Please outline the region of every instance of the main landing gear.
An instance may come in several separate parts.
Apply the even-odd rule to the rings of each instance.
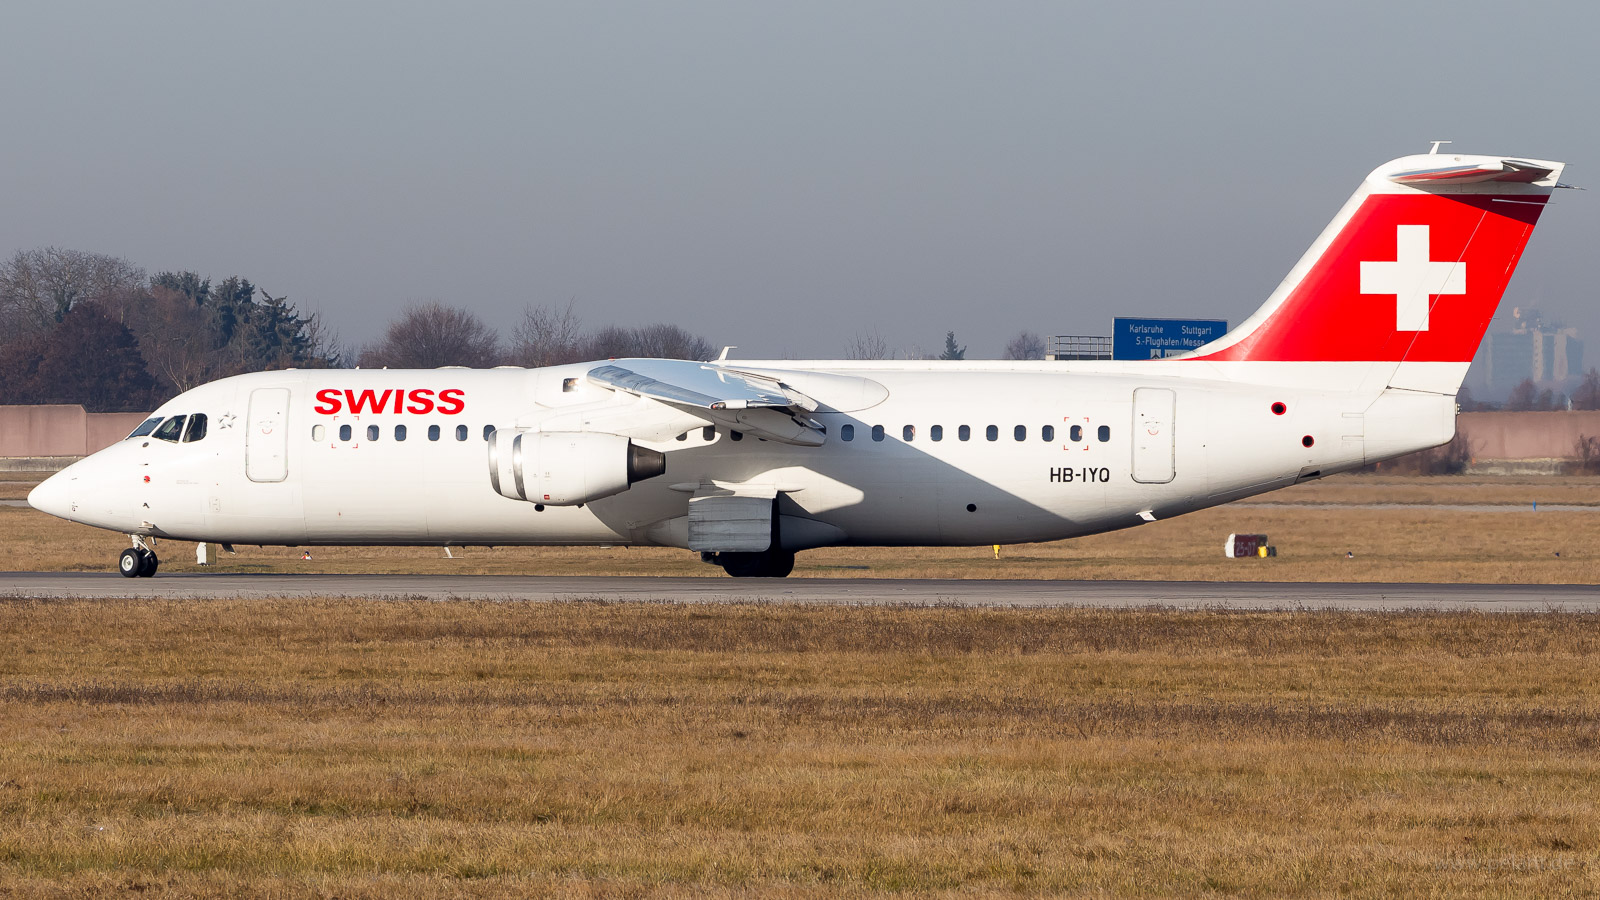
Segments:
[[[121,552],[118,563],[119,572],[125,577],[153,577],[158,570],[159,560],[156,554],[146,543],[142,535],[129,535],[134,546]]]
[[[793,570],[795,562],[795,553],[772,549],[760,552],[717,552],[710,561],[720,564],[731,577],[766,577],[779,578],[788,576]]]

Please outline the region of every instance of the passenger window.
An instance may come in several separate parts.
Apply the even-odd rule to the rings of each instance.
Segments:
[[[403,424],[396,424],[394,431],[394,439],[397,441],[405,441],[407,437],[407,426]]]
[[[1075,442],[1079,442],[1083,440],[1083,428],[1079,425],[1072,425],[1069,429],[1069,436],[1071,441]]]
[[[970,440],[971,434],[971,428],[967,425],[961,425],[958,429],[958,436],[959,440],[964,442]]]
[[[702,428],[702,438],[704,442],[709,443],[714,442],[716,435],[715,426],[708,425]]]
[[[883,425],[874,425],[871,430],[871,436],[873,441],[880,442],[884,440],[885,433]]]
[[[1041,439],[1046,442],[1050,442],[1054,441],[1055,435],[1055,428],[1051,425],[1044,425],[1041,430]]]
[[[986,429],[986,440],[991,441],[998,441],[998,427],[994,425],[989,425]]]
[[[687,441],[688,435],[687,431],[677,436],[675,440],[682,442]]]
[[[340,425],[339,438],[342,441],[350,441],[352,437],[352,427],[348,424]]]
[[[572,392],[576,389],[578,378],[564,378],[562,382],[562,392]]]
[[[428,433],[428,439],[431,441],[439,441],[441,432],[440,426],[436,424],[429,426]]]
[[[942,425],[934,425],[930,427],[929,436],[931,440],[937,442],[942,440],[943,434],[943,430]]]
[[[483,439],[487,441],[492,438],[496,430],[494,426],[490,425],[485,425],[483,431]]]
[[[195,442],[204,439],[207,433],[207,417],[203,414],[194,414],[189,417],[189,421],[185,433],[184,442]]]
[[[915,434],[915,428],[911,425],[905,425],[902,432],[904,441],[909,442],[913,441]]]
[[[456,427],[455,432],[456,439],[459,441],[466,441],[468,436],[468,429],[466,425],[462,424]]]
[[[320,442],[324,440],[325,434],[325,427],[321,424],[315,424],[312,429],[311,436],[314,442]]]
[[[1014,427],[1014,439],[1019,442],[1026,440],[1027,430],[1025,426],[1019,425]]]
[[[369,425],[366,432],[367,440],[370,441],[378,441],[380,432],[378,425]]]
[[[1110,440],[1110,430],[1109,426],[1103,425],[1098,427],[1098,440],[1101,442],[1106,442]]]
[[[846,442],[853,441],[854,433],[854,429],[853,424],[845,424],[841,426],[839,433],[841,440]]]
[[[129,439],[149,435],[157,426],[162,421],[162,417],[153,417],[147,419],[128,436]]]
[[[167,419],[151,436],[157,439],[172,442],[177,442],[182,434],[185,418],[181,416],[176,416]]]
[[[743,433],[738,431],[730,431],[730,439],[736,442],[738,441],[742,441],[743,437]]]

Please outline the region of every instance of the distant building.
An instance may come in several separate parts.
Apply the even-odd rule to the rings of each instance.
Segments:
[[[1471,382],[1492,397],[1505,396],[1524,380],[1531,379],[1542,387],[1564,390],[1584,374],[1583,342],[1577,338],[1577,329],[1545,323],[1537,310],[1513,308],[1511,330],[1489,332],[1475,363],[1478,372]]]

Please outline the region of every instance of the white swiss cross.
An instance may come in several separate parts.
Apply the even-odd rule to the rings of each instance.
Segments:
[[[1429,296],[1433,295],[1466,293],[1466,264],[1429,260],[1429,225],[1399,225],[1397,229],[1397,259],[1393,261],[1361,261],[1360,266],[1361,294],[1392,294],[1396,296],[1396,331],[1427,331],[1429,327]]]

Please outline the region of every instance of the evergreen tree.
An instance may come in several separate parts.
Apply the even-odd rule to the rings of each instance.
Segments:
[[[91,412],[144,410],[151,407],[155,381],[148,373],[132,331],[109,315],[94,301],[78,301],[39,347],[34,366],[14,402],[43,403],[79,403]]]
[[[185,296],[196,306],[204,306],[210,298],[211,286],[209,278],[203,278],[190,270],[177,273],[163,272],[151,279],[151,288],[162,288]]]

